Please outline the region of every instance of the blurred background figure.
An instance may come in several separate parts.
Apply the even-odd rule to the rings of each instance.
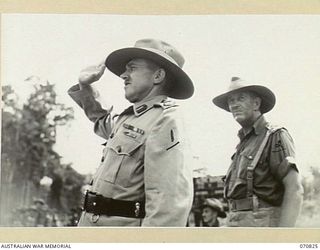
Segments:
[[[48,215],[48,209],[46,204],[44,200],[40,198],[36,198],[38,199],[34,199],[34,205],[31,207],[33,208],[35,212],[35,217],[34,215],[35,221],[34,227],[44,227],[48,226],[48,218],[47,213]]]
[[[226,217],[226,213],[224,211],[222,203],[217,199],[213,198],[209,198],[205,200],[201,207],[202,213],[202,219],[203,225],[201,226],[208,227],[219,227],[220,225],[220,221],[219,223],[218,217],[224,218]]]
[[[74,207],[72,208],[71,208],[69,213],[68,216],[68,224],[65,226],[77,226],[78,223],[81,215],[82,210],[81,207]]]

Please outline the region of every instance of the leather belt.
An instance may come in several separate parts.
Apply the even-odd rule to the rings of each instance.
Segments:
[[[97,215],[117,216],[135,218],[145,218],[145,206],[144,202],[138,201],[133,201],[117,200],[105,197],[101,195],[91,191],[87,191],[85,197],[83,210],[90,213]]]
[[[237,200],[231,199],[229,201],[229,207],[231,211],[247,211],[256,209],[261,208],[273,207],[272,205],[255,196],[251,197],[249,197],[242,199],[235,199]]]

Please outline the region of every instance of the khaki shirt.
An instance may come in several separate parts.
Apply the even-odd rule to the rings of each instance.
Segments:
[[[154,98],[130,107],[121,113],[114,125],[110,111],[103,109],[95,99],[91,87],[80,90],[77,84],[69,89],[68,93],[73,99],[84,111],[87,116],[94,124],[94,132],[108,141],[104,149],[101,163],[93,179],[92,190],[109,198],[132,201],[145,200],[146,204],[146,217],[140,222],[141,226],[186,226],[187,218],[191,208],[193,196],[192,168],[187,164],[184,153],[184,137],[182,133],[181,120],[178,115],[177,106],[164,96],[158,96]],[[135,225],[132,221],[137,219],[111,216],[109,222],[104,217],[105,225],[120,226],[131,225]]]
[[[266,145],[259,161],[254,171],[253,182],[253,193],[265,201],[266,201],[275,206],[281,205],[284,191],[282,180],[292,168],[297,171],[297,168],[295,162],[295,150],[293,141],[290,135],[286,129],[282,128],[271,135]],[[266,127],[267,123],[263,115],[255,122],[250,133],[246,135],[243,134],[243,129],[239,131],[240,142],[237,147],[236,153],[232,157],[232,162],[226,177],[225,194],[227,199],[241,199],[246,198],[247,190],[247,182],[246,178],[247,172],[247,168],[252,162],[267,131]]]

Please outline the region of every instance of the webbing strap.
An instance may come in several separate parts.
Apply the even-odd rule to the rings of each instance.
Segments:
[[[271,127],[268,123],[267,125],[267,131],[265,136],[253,160],[247,169],[247,197],[252,197],[253,195],[253,173],[256,166],[261,157],[263,151],[266,145],[271,134],[278,130],[279,129],[281,129],[281,127]]]

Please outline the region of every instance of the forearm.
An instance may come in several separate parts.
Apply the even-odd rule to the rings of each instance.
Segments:
[[[301,209],[303,198],[302,193],[303,195],[303,188],[299,185],[293,190],[289,189],[285,191],[281,208],[281,213],[279,225],[281,227],[294,227],[299,214]]]
[[[104,138],[107,139],[110,133],[112,128],[111,122],[111,109],[109,110],[103,109],[100,103],[96,100],[97,94],[92,88],[92,87],[88,85],[84,86],[80,84],[78,84],[71,87],[68,91],[68,93],[73,100],[82,108],[89,120],[95,123],[94,128],[95,133]]]
[[[80,88],[80,84],[71,87],[68,91],[68,93],[70,96],[84,111],[89,120],[93,122],[95,122],[102,117],[107,115],[110,113],[109,110],[103,109],[101,105],[96,99],[98,95],[98,92],[93,90],[91,86],[87,86]]]

